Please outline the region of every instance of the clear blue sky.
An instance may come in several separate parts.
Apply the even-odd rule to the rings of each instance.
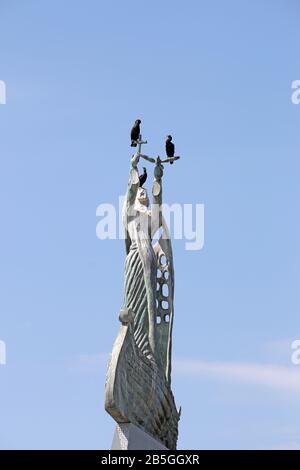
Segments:
[[[135,117],[141,117],[150,155],[162,152],[165,134],[171,132],[182,159],[168,170],[165,180],[165,202],[205,203],[205,247],[199,252],[186,251],[183,240],[174,242],[176,277],[173,386],[177,403],[182,406],[179,448],[300,448],[300,367],[291,365],[290,341],[300,338],[299,309],[299,199],[299,141],[300,107],[291,103],[291,82],[300,78],[299,41],[299,2],[295,0],[110,1],[0,0],[0,78],[7,84],[7,105],[0,105],[0,208],[1,214],[0,337],[7,345],[7,366],[0,366],[0,448],[110,448],[115,423],[102,409],[107,356],[118,331],[118,314],[123,294],[124,241],[96,239],[96,207],[103,202],[115,204],[126,189],[129,160],[128,132]]]

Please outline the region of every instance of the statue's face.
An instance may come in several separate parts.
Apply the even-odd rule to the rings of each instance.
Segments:
[[[149,201],[148,197],[147,192],[145,189],[140,187],[138,190],[137,198],[140,203],[140,204],[144,205],[148,207],[149,205]]]

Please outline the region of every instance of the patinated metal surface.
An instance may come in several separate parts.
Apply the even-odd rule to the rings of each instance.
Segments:
[[[132,157],[128,188],[123,210],[123,220],[126,236],[126,250],[124,294],[124,302],[119,315],[121,327],[112,351],[107,374],[106,387],[105,408],[118,423],[133,423],[161,442],[169,449],[176,449],[179,416],[171,389],[171,364],[174,286],[174,270],[171,240],[161,211],[163,166],[159,157],[156,161],[152,191],[153,203],[150,210],[146,188],[140,188],[137,166],[141,155],[140,150]],[[152,246],[152,238],[159,228],[162,232],[158,241]]]

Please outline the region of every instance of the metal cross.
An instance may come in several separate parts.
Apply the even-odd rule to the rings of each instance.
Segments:
[[[139,138],[137,142],[138,146],[138,154],[140,154],[141,156],[142,146],[143,144],[147,144],[147,141],[143,141],[142,139],[142,135],[140,133]]]

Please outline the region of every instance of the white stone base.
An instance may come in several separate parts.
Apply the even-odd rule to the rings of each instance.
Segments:
[[[126,423],[122,424],[118,424],[114,434],[112,446],[112,450],[168,450],[162,443],[158,441],[148,434],[136,426],[131,423]]]

